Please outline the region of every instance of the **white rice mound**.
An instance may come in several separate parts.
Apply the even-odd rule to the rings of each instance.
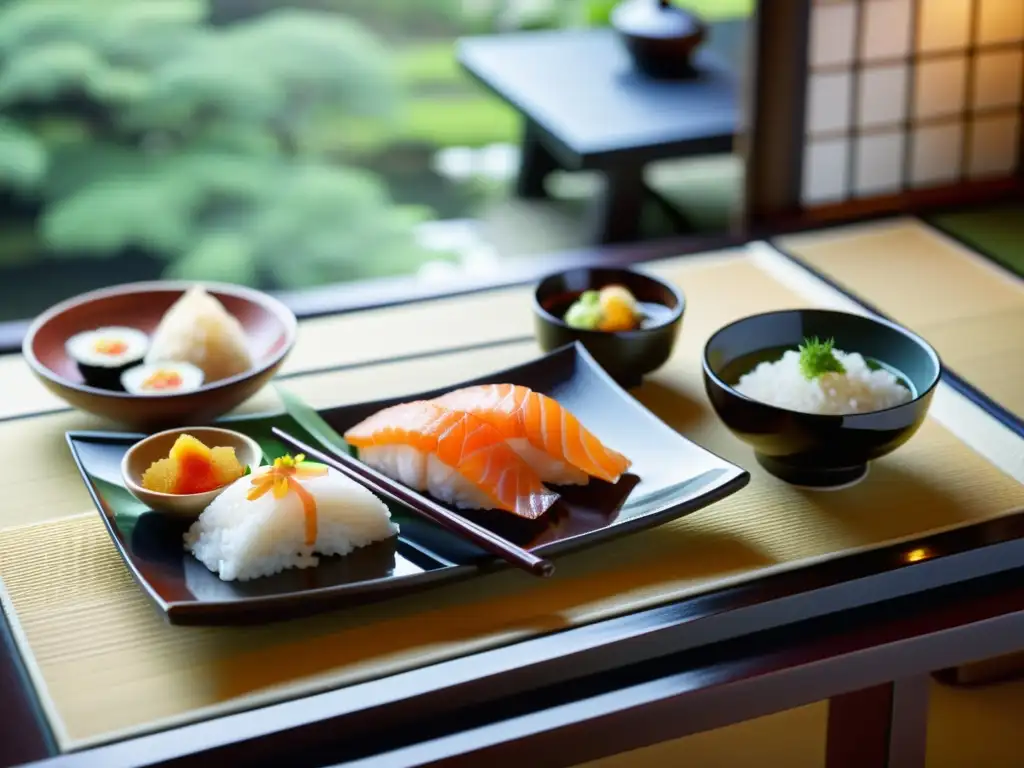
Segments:
[[[185,534],[184,545],[195,557],[224,581],[247,580],[275,574],[287,569],[315,567],[319,561],[317,555],[346,555],[358,548],[397,535],[400,527],[391,521],[388,507],[371,492],[331,467],[327,475],[299,481],[317,501],[318,536],[313,546],[305,545],[305,519],[301,502],[294,492],[279,500],[269,491],[252,502],[245,497],[252,488],[250,475],[238,479],[216,497]]]
[[[835,356],[845,369],[845,374],[828,373],[811,380],[804,378],[799,365],[800,353],[789,349],[779,361],[761,363],[739,379],[735,389],[749,398],[785,409],[814,414],[843,415],[876,411],[900,405],[913,399],[913,394],[888,370],[871,370],[861,354],[832,350]]]

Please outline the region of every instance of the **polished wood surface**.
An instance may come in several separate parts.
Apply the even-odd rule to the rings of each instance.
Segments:
[[[763,632],[756,641],[749,634],[766,626],[775,627],[777,642],[805,636],[802,628],[786,634],[786,624],[823,622],[833,644],[841,641],[843,630],[859,628],[862,643],[875,624],[906,614],[918,603],[916,628],[935,608],[944,611],[942,621],[951,621],[942,596],[967,595],[958,605],[976,608],[971,583],[985,588],[983,609],[990,615],[1019,610],[1016,603],[999,604],[998,588],[1016,585],[1017,573],[1002,581],[989,575],[1024,544],[1024,515],[999,527],[992,524],[943,534],[922,543],[923,548],[948,555],[899,569],[901,578],[895,583],[873,575],[884,562],[897,569],[896,549],[868,552],[851,562],[837,561],[825,570],[785,574],[730,590],[518,644],[511,655],[500,649],[304,699],[203,722],[85,752],[98,757],[94,765],[132,765],[145,753],[157,766],[192,752],[210,760],[245,759],[252,749],[282,758],[300,744],[309,749],[332,747],[338,733],[364,733],[380,720],[387,731],[415,727],[426,711],[443,720],[458,721],[459,713],[523,696],[532,703],[539,689],[580,684],[642,663],[659,670],[667,660],[682,653],[707,653],[727,646],[740,654],[736,669],[742,673],[759,664],[771,649]],[[956,648],[953,656],[924,660],[922,671],[992,656],[1021,646],[1024,634],[992,632]],[[716,716],[730,718],[708,728],[798,705],[791,697],[808,695],[811,702],[845,691],[843,689],[790,690],[791,698],[766,700],[776,708],[749,714],[738,702],[745,700],[741,694]],[[930,598],[904,597],[924,580],[939,578],[948,586]],[[14,747],[25,732],[3,733],[14,741],[0,740],[0,765],[11,764],[4,751]],[[854,691],[863,679],[855,672],[847,685]],[[765,617],[765,603],[776,607],[773,620]],[[1001,536],[1014,536],[1001,545],[985,548]],[[964,622],[977,620],[977,612],[963,614]],[[808,598],[797,605],[792,599],[801,593]],[[31,754],[41,757],[48,753],[37,749]]]
[[[836,697],[830,737],[837,740],[856,718],[839,716],[883,701],[888,717],[854,726],[866,760],[861,766],[911,764],[920,744],[920,677],[929,671],[1014,651],[1024,645],[1024,592],[1018,586],[1022,573],[996,574],[1024,552],[1024,520],[1015,516],[930,538],[924,545],[945,555],[908,565],[896,559],[897,549],[877,550],[809,572],[786,574],[715,594],[517,645],[514,653],[483,654],[349,688],[207,721],[49,760],[53,766],[204,765],[438,765],[523,764],[568,765],[824,698]],[[25,710],[24,687],[5,683],[22,678],[14,654],[2,653],[0,663],[0,766],[48,755],[45,732],[36,718],[9,719],[6,713]],[[766,626],[765,605],[775,612]],[[920,593],[921,578],[933,589]]]
[[[912,600],[841,617],[800,624],[760,637],[755,648],[743,639],[560,685],[547,685],[541,680],[523,696],[508,696],[490,705],[401,709],[399,719],[376,712],[352,724],[330,719],[300,723],[276,707],[252,713],[247,723],[240,717],[214,721],[44,761],[53,768],[118,768],[130,766],[294,766],[335,765],[339,768],[455,767],[487,765],[496,768],[535,764],[559,768],[821,700],[913,677],[933,666],[1003,653],[1024,638],[1024,589],[1019,587],[1021,572],[936,593],[929,601]],[[869,733],[862,724],[850,723],[864,739],[892,744],[907,756],[921,744],[915,737],[922,696],[911,695],[893,708],[909,727],[894,741],[889,721]],[[860,763],[858,768],[901,768],[900,762]]]
[[[945,428],[934,419],[910,445],[875,466],[868,481],[840,494],[810,494],[772,480],[712,413],[703,396],[699,362],[704,339],[720,325],[750,310],[828,300],[821,293],[795,294],[745,252],[669,260],[648,269],[680,286],[692,299],[675,356],[634,395],[665,423],[651,423],[648,443],[677,431],[752,472],[750,487],[707,511],[559,560],[559,578],[540,581],[504,571],[378,607],[334,612],[307,621],[256,628],[244,634],[227,631],[183,633],[164,627],[127,571],[119,566],[104,526],[88,509],[83,484],[68,453],[55,451],[53,436],[82,422],[78,413],[0,424],[0,464],[25,463],[25,469],[7,482],[7,499],[21,499],[4,513],[5,521],[54,521],[40,526],[8,528],[0,533],[0,546],[13,555],[0,562],[0,573],[25,635],[26,656],[46,685],[42,690],[64,749],[78,748],[199,716],[207,717],[376,678],[505,644],[514,657],[518,641],[762,577],[784,569],[816,565],[862,547],[873,547],[1007,513],[1024,504],[1024,489],[955,436],[979,418],[958,418]],[[409,386],[440,387],[500,369],[510,362],[536,360],[536,341],[455,355],[291,378],[286,389],[315,407],[409,395]],[[514,333],[530,320],[528,289],[488,296],[489,312],[505,317],[504,325],[490,330]],[[427,324],[453,340],[466,297],[432,305],[433,314],[449,320]],[[640,477],[681,479],[660,451]],[[947,560],[914,573],[932,574],[911,588],[924,589],[948,570]],[[613,419],[609,440],[625,439],[621,425],[644,423],[639,414]],[[872,600],[903,578],[903,572],[888,570]],[[610,412],[611,400],[580,411],[588,420]],[[36,572],[34,562],[42,550],[57,567]],[[355,315],[335,321],[358,335]],[[680,465],[695,469],[701,460],[679,457]],[[426,333],[406,342],[413,345],[434,340]],[[781,605],[761,617],[787,616]],[[272,392],[265,409],[279,407]],[[819,598],[800,594],[801,603]]]
[[[811,0],[777,0],[773,3],[758,3],[754,13],[749,83],[745,89],[743,113],[749,116],[748,124],[736,143],[746,165],[743,228],[750,229],[767,224],[776,225],[782,218],[799,218],[804,146],[804,134]],[[786,50],[786,56],[778,56],[778,50]]]
[[[483,765],[500,768],[537,764],[559,768],[703,731],[832,696],[838,710],[846,710],[844,733],[836,720],[829,733],[856,752],[847,763],[837,750],[829,754],[828,766],[855,765],[860,768],[915,768],[924,749],[924,733],[920,726],[926,701],[919,670],[958,655],[997,653],[1019,641],[1024,631],[1024,589],[978,585],[978,591],[943,598],[944,605],[922,611],[888,611],[886,618],[861,624],[854,620],[841,626],[793,626],[781,636],[761,638],[759,653],[733,655],[734,647],[659,663],[656,673],[642,667],[608,687],[576,688],[584,695],[565,701],[554,691],[542,693],[527,714],[517,713],[487,723],[417,740],[413,745],[338,761],[334,768],[466,768]],[[881,704],[893,716],[873,718],[864,708]]]

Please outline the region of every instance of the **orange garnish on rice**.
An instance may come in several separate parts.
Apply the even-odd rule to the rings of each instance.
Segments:
[[[117,339],[99,339],[93,345],[96,353],[106,355],[110,355],[114,356],[124,354],[128,349],[128,344],[121,340]]]
[[[298,480],[305,478],[312,478],[327,475],[328,468],[324,465],[305,461],[305,454],[299,454],[292,458],[289,454],[275,459],[273,464],[252,478],[251,483],[254,487],[247,495],[248,500],[253,501],[272,491],[275,499],[283,499],[290,491],[296,493],[302,504],[305,517],[306,546],[313,546],[317,537],[317,512],[315,499]]]
[[[145,390],[160,390],[177,388],[181,387],[183,383],[183,379],[177,371],[171,370],[158,370],[145,379],[141,388]]]

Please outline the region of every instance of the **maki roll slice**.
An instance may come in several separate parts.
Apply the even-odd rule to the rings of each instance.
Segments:
[[[131,394],[156,396],[183,393],[199,389],[204,381],[203,371],[196,366],[186,362],[163,361],[158,363],[138,365],[127,370],[121,375],[121,383],[124,389]]]
[[[149,350],[149,336],[135,328],[112,326],[78,333],[67,340],[65,347],[68,356],[74,361],[87,385],[105,389],[121,389],[121,377],[124,372],[142,361]]]

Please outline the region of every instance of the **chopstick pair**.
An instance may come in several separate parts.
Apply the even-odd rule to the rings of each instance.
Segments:
[[[385,475],[345,454],[329,455],[303,442],[275,426],[271,431],[299,451],[341,472],[370,490],[406,505],[421,515],[470,541],[499,558],[536,576],[547,577],[554,573],[555,568],[553,563],[526,550],[482,527],[450,511],[428,498],[403,486]]]

